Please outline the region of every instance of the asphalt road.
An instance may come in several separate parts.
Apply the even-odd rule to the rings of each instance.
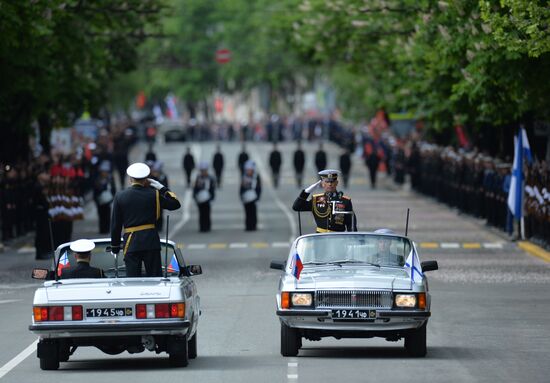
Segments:
[[[406,208],[412,209],[409,236],[418,243],[422,260],[437,259],[441,269],[429,274],[432,297],[432,316],[428,325],[428,356],[422,359],[410,359],[404,351],[403,341],[392,343],[379,339],[305,341],[298,358],[283,358],[279,352],[279,326],[274,301],[279,273],[269,269],[269,261],[286,257],[290,240],[297,235],[296,216],[289,209],[299,190],[294,183],[292,165],[293,144],[282,144],[284,167],[280,188],[276,190],[271,186],[267,163],[270,146],[262,143],[249,144],[249,153],[258,163],[265,184],[259,208],[259,231],[245,233],[243,210],[237,195],[239,178],[235,162],[241,146],[235,143],[223,145],[227,165],[222,186],[213,207],[213,231],[207,234],[199,233],[196,208],[185,188],[181,166],[184,145],[175,143],[156,147],[169,175],[172,188],[184,201],[184,209],[171,213],[171,238],[180,244],[189,264],[202,264],[204,275],[195,277],[202,303],[202,315],[199,325],[198,357],[184,369],[170,369],[166,354],[141,353],[110,356],[93,349],[78,349],[74,356],[57,371],[41,371],[34,351],[35,336],[28,331],[33,293],[37,283],[28,278],[31,267],[38,264],[26,246],[9,248],[0,256],[4,268],[0,272],[0,382],[60,381],[101,382],[131,381],[136,383],[156,381],[219,382],[363,382],[367,381],[416,382],[549,382],[548,353],[550,346],[550,264],[526,254],[478,220],[463,216],[432,200],[395,186],[383,178],[378,189],[372,190],[367,183],[365,167],[359,159],[354,160],[353,176],[347,192],[352,196],[361,231],[387,227],[404,232]],[[94,206],[89,205],[85,221],[75,224],[75,237],[98,237]],[[210,160],[214,151],[214,143],[196,144],[191,145],[197,158]],[[315,146],[308,144],[306,185],[316,181],[312,163]],[[327,144],[330,166],[337,167],[338,148]],[[311,232],[312,218],[306,215],[303,219],[303,232]],[[133,150],[133,159],[142,159],[143,147]]]

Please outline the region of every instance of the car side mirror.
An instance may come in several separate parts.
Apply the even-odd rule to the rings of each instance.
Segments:
[[[425,261],[421,262],[422,271],[424,272],[438,270],[438,262],[434,260],[429,260],[431,261]]]
[[[271,269],[281,270],[285,270],[286,265],[286,261],[271,261],[270,266]]]
[[[49,269],[46,269],[36,268],[32,270],[32,274],[31,275],[32,279],[44,280],[48,280],[52,279],[50,275],[51,274]]]
[[[202,273],[202,269],[201,265],[191,265],[187,266],[187,268],[188,274],[192,276],[197,275],[201,275]]]

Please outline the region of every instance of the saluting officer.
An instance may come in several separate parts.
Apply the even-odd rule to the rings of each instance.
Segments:
[[[81,239],[71,242],[70,248],[73,252],[77,262],[76,268],[63,268],[61,274],[61,279],[78,278],[104,278],[104,273],[102,269],[90,266],[91,256],[91,251],[96,247],[93,241],[85,239]]]
[[[154,223],[160,218],[162,209],[177,210],[181,205],[176,195],[159,182],[148,177],[151,169],[143,163],[134,163],[128,167],[127,173],[131,180],[131,187],[117,193],[114,200],[111,224],[111,238],[112,252],[117,255],[121,247],[121,234],[124,235],[124,246],[123,251],[127,277],[141,276],[141,266],[143,261],[147,276],[162,276],[161,268],[160,239]]]
[[[316,233],[352,231],[357,231],[356,218],[353,209],[351,198],[337,191],[338,179],[338,171],[328,169],[319,172],[320,180],[301,192],[297,199],[294,201],[293,210],[298,211],[312,211],[317,226]],[[323,188],[325,193],[314,194],[312,198],[308,200],[309,195],[320,183]],[[335,212],[333,214],[333,206]]]
[[[208,169],[209,166],[207,162],[203,161],[199,163],[199,173],[196,178],[193,191],[193,197],[196,201],[199,212],[199,230],[202,232],[208,232],[211,228],[211,211],[210,202],[215,198],[215,179],[209,174]]]

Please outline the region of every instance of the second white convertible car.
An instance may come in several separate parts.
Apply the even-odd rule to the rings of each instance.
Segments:
[[[191,277],[203,273],[199,265],[186,265],[180,250],[170,241],[162,241],[162,262],[165,273],[163,277],[126,278],[124,264],[110,254],[110,239],[96,239],[90,265],[104,270],[105,278],[70,279],[60,279],[61,269],[76,266],[76,260],[67,243],[59,246],[55,253],[55,262],[51,270],[43,269],[33,269],[33,278],[46,280],[34,295],[31,331],[39,336],[37,351],[41,369],[52,370],[59,368],[60,362],[66,362],[78,347],[92,346],[112,355],[124,352],[137,353],[147,350],[159,353],[167,351],[171,365],[185,367],[189,360],[197,357],[197,329],[200,312],[200,301],[195,284]]]
[[[407,237],[397,235],[356,232],[342,233],[329,233],[305,235],[297,238],[292,245],[287,261],[270,263],[272,268],[283,270],[276,299],[277,311],[281,324],[281,355],[286,356],[296,356],[302,346],[302,339],[319,340],[323,337],[348,338],[359,338],[382,337],[391,342],[405,338],[405,347],[411,356],[421,357],[426,355],[426,330],[431,311],[427,277],[422,273],[439,268],[436,261],[427,261],[419,264],[415,246]]]

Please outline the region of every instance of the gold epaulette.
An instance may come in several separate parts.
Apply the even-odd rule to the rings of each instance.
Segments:
[[[317,197],[322,196],[325,194],[323,193],[317,193],[319,194],[314,194],[313,197]]]

